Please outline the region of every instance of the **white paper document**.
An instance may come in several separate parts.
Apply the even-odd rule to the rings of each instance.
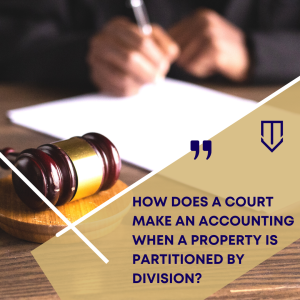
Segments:
[[[249,113],[257,107],[256,102],[228,95],[195,85],[174,80],[168,79],[158,84],[145,86],[136,97],[116,98],[100,94],[90,94],[46,103],[14,110],[8,112],[8,116],[13,123],[62,139],[66,139],[76,136],[80,136],[90,132],[97,132],[106,136],[116,145],[123,160],[150,170],[159,170],[175,161],[190,151],[190,140],[207,140]]]

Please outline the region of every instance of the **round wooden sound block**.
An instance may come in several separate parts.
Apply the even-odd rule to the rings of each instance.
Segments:
[[[34,211],[27,207],[19,198],[15,192],[12,182],[11,175],[0,180],[0,227],[12,236],[25,240],[38,243],[43,243],[55,236],[55,234],[66,227],[65,223],[50,209],[43,211]],[[126,199],[109,205],[99,212],[102,212],[98,220],[87,224],[83,226],[84,230],[83,234],[88,233],[90,238],[92,237],[96,238],[114,229],[121,221],[131,206],[131,197],[126,198]],[[112,188],[83,199],[68,203],[62,206],[57,207],[72,223],[85,215],[126,188],[128,186],[121,181],[119,179]]]

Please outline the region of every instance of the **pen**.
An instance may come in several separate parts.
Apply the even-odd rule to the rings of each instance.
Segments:
[[[133,10],[138,26],[142,32],[146,35],[150,35],[152,32],[152,27],[150,23],[147,11],[143,0],[130,0],[130,4]]]
[[[143,0],[130,0],[130,4],[133,10],[137,23],[138,26],[143,33],[143,34],[147,36],[151,34],[152,33],[152,29],[146,8],[146,7]],[[160,75],[159,73],[156,77],[154,83],[158,83],[164,80],[165,76]]]

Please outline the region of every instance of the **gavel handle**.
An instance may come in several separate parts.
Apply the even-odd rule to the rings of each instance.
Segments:
[[[19,153],[15,152],[16,151],[12,148],[5,148],[1,150],[0,151],[13,165],[15,163],[16,159],[19,155]],[[0,167],[6,170],[10,169],[9,168],[4,162],[1,158],[0,161]]]

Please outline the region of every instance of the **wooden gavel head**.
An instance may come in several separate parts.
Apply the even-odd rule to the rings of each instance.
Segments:
[[[53,143],[40,146],[36,149],[31,149],[25,150],[19,154],[14,152],[13,148],[6,148],[1,151],[32,184],[53,204],[57,206],[92,195],[100,190],[104,190],[112,187],[117,180],[119,176],[121,168],[121,162],[118,151],[109,139],[97,133],[90,133],[80,137],[75,137],[68,140]],[[28,206],[36,210],[43,210],[48,207],[17,175],[13,173],[12,178],[15,190],[20,199]],[[6,165],[0,159],[0,164],[4,169]]]

